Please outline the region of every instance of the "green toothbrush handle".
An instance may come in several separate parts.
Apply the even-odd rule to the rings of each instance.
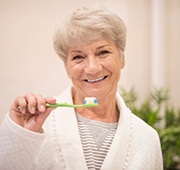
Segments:
[[[47,108],[51,108],[62,107],[74,107],[76,105],[65,103],[59,103],[51,104],[47,103],[46,106]]]
[[[94,107],[98,106],[98,103],[84,104],[77,105],[66,103],[58,103],[52,104],[46,103],[46,107],[49,108],[65,107],[77,108]],[[20,109],[19,105],[18,108],[19,109]],[[28,107],[27,108],[28,110]]]
[[[85,104],[76,105],[67,103],[59,103],[51,104],[47,103],[46,106],[48,108],[64,107],[71,107],[75,108],[90,107],[96,107],[98,104],[97,103]]]

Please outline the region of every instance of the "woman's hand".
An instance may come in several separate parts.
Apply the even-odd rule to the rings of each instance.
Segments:
[[[51,97],[47,98],[43,98],[41,95],[30,93],[29,93],[24,96],[20,96],[16,98],[11,107],[10,112],[10,118],[15,122],[21,126],[29,130],[36,132],[40,132],[41,129],[44,122],[50,113],[53,109],[54,108],[46,108],[46,103],[54,104],[56,101],[57,100]]]

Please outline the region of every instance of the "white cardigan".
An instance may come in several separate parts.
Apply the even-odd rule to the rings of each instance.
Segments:
[[[8,115],[6,117],[0,129],[0,169],[5,170],[62,170],[66,169],[71,170],[86,170],[87,168],[79,135],[77,122],[74,109],[61,107],[54,110],[47,119],[43,127],[44,133],[35,133],[21,127],[12,121]],[[104,170],[163,170],[161,148],[159,138],[157,132],[152,128],[136,116],[127,108],[119,94],[117,94],[117,101],[120,112],[120,119],[118,125],[117,131],[112,144],[103,164],[101,169]],[[72,103],[71,89],[69,88],[57,98],[58,102],[65,102]]]

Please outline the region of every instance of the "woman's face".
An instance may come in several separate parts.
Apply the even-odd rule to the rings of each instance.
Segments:
[[[89,45],[83,45],[77,46],[68,50],[67,62],[65,64],[68,76],[69,76],[73,84],[76,95],[81,98],[88,97],[95,97],[99,99],[103,98],[108,97],[116,93],[118,82],[120,77],[121,69],[124,65],[124,57],[123,53],[120,53],[116,45],[104,39],[102,39],[93,43]]]

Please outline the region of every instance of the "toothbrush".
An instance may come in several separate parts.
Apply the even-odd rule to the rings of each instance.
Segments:
[[[65,103],[67,102],[61,103],[56,103],[52,104],[46,103],[46,107],[49,108],[65,107],[80,108],[90,107],[94,107],[98,106],[98,102],[96,98],[94,97],[87,97],[84,99],[84,103],[82,104],[78,104],[80,105]],[[19,109],[20,109],[19,105],[18,108]]]
[[[46,106],[48,108],[64,107],[81,108],[90,107],[94,107],[98,106],[98,102],[96,98],[92,97],[86,97],[84,100],[84,104],[78,104],[80,105],[65,103],[67,102],[62,103],[58,103],[52,104],[47,103]]]

